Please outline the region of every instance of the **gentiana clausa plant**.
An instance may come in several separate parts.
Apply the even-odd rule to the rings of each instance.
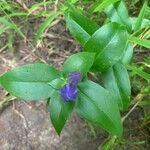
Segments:
[[[127,70],[127,66],[131,60],[133,52],[133,46],[128,37],[132,33],[146,26],[137,19],[139,24],[138,26],[136,21],[131,21],[132,19],[128,14],[126,7],[123,1],[110,5],[104,10],[109,19],[101,28],[96,22],[92,21],[71,5],[67,3],[68,10],[65,14],[65,18],[68,29],[74,38],[82,45],[82,51],[72,55],[64,62],[62,70],[60,71],[49,65],[40,63],[28,64],[12,70],[4,74],[0,78],[0,84],[11,94],[19,98],[26,100],[39,100],[44,99],[48,101],[48,110],[50,114],[51,121],[57,133],[60,134],[68,118],[73,111],[77,112],[81,117],[94,124],[104,129],[112,135],[119,137],[122,137],[123,130],[120,112],[123,112],[127,110],[130,102],[131,91],[130,82]],[[103,84],[101,85],[88,79],[89,72],[98,73],[100,74],[100,78]],[[126,15],[118,15],[121,6]],[[99,7],[96,8],[95,11],[97,11]]]

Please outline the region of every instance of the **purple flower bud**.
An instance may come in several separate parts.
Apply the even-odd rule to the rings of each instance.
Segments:
[[[81,74],[78,72],[73,72],[69,74],[69,83],[76,86],[81,80]]]
[[[64,101],[69,102],[70,101],[74,101],[77,97],[78,92],[77,87],[71,84],[68,84],[64,85],[62,89],[60,91],[61,96],[63,97]]]

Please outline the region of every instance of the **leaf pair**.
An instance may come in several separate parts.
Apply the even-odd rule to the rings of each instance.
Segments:
[[[40,64],[40,63],[38,64],[34,64],[24,65],[23,67],[17,68],[7,73],[0,77],[0,82],[2,85],[8,92],[17,97],[28,100],[37,100],[49,98],[51,94],[52,90],[52,88],[48,83],[56,78],[60,77],[59,76],[59,72],[50,66],[45,64]]]
[[[84,46],[83,49],[84,51],[97,53],[96,54],[96,58],[93,67],[94,69],[99,70],[103,72],[107,70],[110,66],[111,67],[118,61],[122,58],[125,51],[125,49],[127,41],[127,33],[125,29],[121,26],[115,23],[111,23],[107,24],[100,28],[92,22],[86,17],[76,11],[71,10],[66,16],[66,20],[68,27],[70,31],[77,40]],[[86,26],[85,22],[87,22],[88,26]],[[74,16],[77,14],[76,18]],[[89,32],[90,29],[92,32]],[[91,30],[92,27],[93,30]]]

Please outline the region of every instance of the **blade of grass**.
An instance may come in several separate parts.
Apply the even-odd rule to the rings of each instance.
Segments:
[[[10,28],[8,27],[0,27],[1,29],[0,31],[0,35],[5,32]]]
[[[150,40],[142,39],[137,37],[131,36],[129,36],[128,39],[131,43],[135,43],[139,45],[149,49],[150,47]]]
[[[144,100],[139,103],[139,106],[143,106],[150,105],[150,99],[146,100]]]
[[[9,14],[9,17],[16,17],[23,16],[27,16],[28,14],[24,12],[16,12]]]
[[[35,42],[37,43],[40,38],[42,37],[42,35],[47,28],[49,27],[52,22],[60,13],[61,12],[52,12],[45,20],[39,27],[35,34]]]
[[[131,70],[136,74],[140,76],[145,79],[145,80],[150,81],[150,74],[144,71],[133,65],[131,66],[132,65],[128,66],[128,69]]]
[[[10,34],[9,32],[7,45],[10,51],[14,51],[13,45],[14,39],[13,32],[11,32]]]
[[[136,24],[135,22],[134,32],[135,32],[140,29],[143,21],[146,10],[147,6],[147,1],[145,1],[141,10],[137,19]]]
[[[38,7],[45,6],[52,3],[54,1],[50,0],[49,1],[38,3],[35,4],[31,6],[32,7],[28,9],[28,13],[29,11],[28,15],[29,15],[34,11],[38,9],[40,8]]]
[[[99,146],[98,150],[108,150],[112,149],[114,144],[116,140],[116,136],[113,136],[109,138],[104,144]]]
[[[103,2],[99,4],[97,4],[95,10],[94,8],[93,12],[100,12],[104,10],[106,8],[111,4],[113,4],[118,1],[120,0],[103,0]]]
[[[4,17],[0,17],[0,23],[1,23],[7,27],[8,27],[15,30],[20,36],[24,37],[24,35],[21,31],[20,28],[15,25],[11,22],[7,21],[9,20]]]

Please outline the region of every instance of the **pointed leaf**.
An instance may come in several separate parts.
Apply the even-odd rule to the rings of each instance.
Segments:
[[[125,25],[127,27],[128,31],[131,31],[132,29],[132,27],[129,15],[128,14],[128,9],[126,7],[125,3],[122,1],[116,3],[112,5],[110,5],[107,9],[106,7],[105,12],[107,15],[111,20],[111,21],[119,23]]]
[[[78,87],[79,91],[79,94],[76,106],[76,109],[80,116],[97,125],[100,127],[101,127],[110,133],[114,135],[116,135],[120,137],[122,134],[122,129],[121,118],[119,112],[119,110],[117,104],[109,92],[99,85],[91,81],[87,81],[80,83]]]
[[[87,42],[90,37],[99,27],[96,23],[92,21],[87,17],[82,14],[79,10],[75,9],[72,5],[68,5],[69,9],[69,13],[68,14],[67,13],[65,17],[67,25],[72,35],[83,45]]]
[[[82,27],[75,21],[71,18],[70,14],[68,14],[65,16],[66,24],[67,22],[67,27],[68,27],[71,33],[76,40],[80,42],[80,44],[84,45],[89,39],[91,36],[85,31],[86,30],[82,28],[84,27]]]
[[[50,117],[53,125],[55,129],[58,134],[59,136],[61,132],[66,122],[66,121],[69,117],[74,107],[74,102],[64,102],[64,101],[61,97],[59,92],[57,91],[55,91],[52,96],[50,100],[49,107],[48,105],[48,110],[50,113]]]
[[[124,65],[123,65],[119,62],[116,64],[106,72],[102,74],[102,79],[104,83],[105,88],[109,90],[112,94],[114,96],[114,100],[116,100],[120,109],[120,110],[125,111],[123,110],[127,110],[130,100],[131,93],[131,89],[129,77],[127,70]]]
[[[87,74],[87,73],[90,69],[93,64],[95,56],[95,54],[93,53],[83,52],[79,52],[79,53],[72,55],[66,60],[63,66],[64,70],[63,68],[63,73],[66,75],[70,73],[71,72],[77,71],[81,73],[83,76]]]
[[[142,29],[150,26],[150,20],[148,19],[143,19],[142,23],[138,31],[140,31]],[[130,17],[131,22],[132,26],[133,30],[134,28],[138,18],[134,17]]]
[[[103,2],[98,5],[97,3],[97,6],[94,10],[93,12],[100,12],[106,8],[110,5],[120,0],[103,0]]]
[[[139,30],[140,28],[141,30],[141,27],[144,17],[146,11],[147,5],[147,0],[144,2],[144,3],[142,8],[136,21],[134,28],[134,32]]]
[[[135,43],[146,48],[150,49],[150,40],[142,39],[138,37],[133,36],[129,36],[128,38],[131,43]]]
[[[21,67],[14,69],[13,70],[8,72],[0,77],[0,82],[5,89],[13,95],[20,98],[28,100],[37,100],[44,99],[49,98],[53,89],[49,84],[48,86],[48,82],[52,81],[54,79],[59,77],[59,72],[52,67],[46,64],[42,64],[38,63],[36,64],[31,64],[25,65]]]
[[[131,61],[133,54],[133,45],[131,43],[127,43],[126,47],[125,48],[125,52],[123,56],[121,61],[124,65],[128,65]]]
[[[149,83],[150,79],[150,74],[139,68],[135,65],[131,65],[133,66],[128,66],[128,69],[131,70],[136,74],[140,76],[144,79],[148,81]]]

